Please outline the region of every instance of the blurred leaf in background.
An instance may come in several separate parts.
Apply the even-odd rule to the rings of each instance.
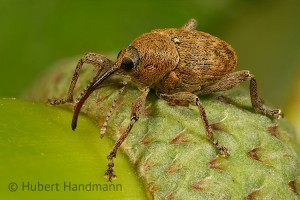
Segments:
[[[248,69],[257,76],[261,96],[276,107],[280,107],[285,110],[295,89],[296,71],[299,67],[300,45],[300,11],[300,0],[288,0],[284,1],[274,0],[229,0],[225,1],[215,0],[197,0],[175,1],[168,0],[164,1],[158,0],[147,1],[71,0],[55,0],[49,1],[27,0],[0,0],[0,58],[1,62],[0,85],[0,97],[18,97],[35,79],[46,68],[62,58],[77,56],[89,52],[115,52],[127,45],[137,36],[156,28],[179,27],[188,19],[192,17],[199,21],[198,29],[220,37],[232,45],[236,50],[239,58],[238,69]]]

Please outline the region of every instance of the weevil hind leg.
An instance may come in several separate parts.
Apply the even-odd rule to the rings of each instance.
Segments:
[[[220,79],[217,83],[214,84],[200,89],[200,90],[193,92],[194,93],[198,95],[203,95],[210,94],[215,92],[224,91],[230,89],[239,85],[243,82],[248,81],[250,81],[250,94],[252,106],[255,112],[257,112],[265,115],[272,118],[278,119],[283,118],[283,114],[281,110],[279,109],[273,109],[266,107],[261,99],[258,95],[256,78],[249,71],[245,70],[241,71],[240,71],[228,74]]]
[[[160,94],[159,96],[163,99],[169,102],[169,104],[174,105],[186,106],[190,104],[196,105],[198,108],[202,122],[204,126],[206,134],[206,138],[215,146],[221,155],[229,156],[229,153],[227,149],[219,144],[217,140],[214,137],[214,133],[213,135],[212,129],[208,121],[206,113],[204,108],[198,96],[192,93],[188,92],[177,92],[179,93],[171,94]]]
[[[197,28],[198,24],[197,20],[196,20],[192,18],[193,19],[189,19],[181,28],[183,29],[194,30]]]
[[[105,177],[107,177],[109,182],[111,182],[111,180],[116,178],[116,175],[114,171],[114,163],[113,158],[115,158],[117,153],[118,148],[119,148],[126,138],[131,130],[133,126],[138,120],[140,115],[142,115],[145,110],[145,106],[146,98],[148,94],[150,89],[147,87],[146,87],[142,90],[142,94],[133,102],[131,110],[131,118],[130,123],[123,134],[120,137],[115,144],[113,148],[107,157],[107,158],[109,161],[108,168],[106,172],[105,173]]]
[[[74,72],[73,75],[66,97],[60,99],[58,98],[53,98],[48,100],[48,101],[51,105],[55,105],[62,104],[70,102],[71,104],[73,101],[73,93],[79,76],[82,66],[86,63],[91,64],[97,69],[97,73],[93,79],[90,83],[96,78],[98,77],[98,76],[104,68],[109,67],[113,65],[113,62],[107,58],[100,54],[94,53],[89,53],[85,55],[78,61],[78,62]]]

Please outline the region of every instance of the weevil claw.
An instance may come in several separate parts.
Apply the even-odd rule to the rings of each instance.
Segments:
[[[48,103],[50,103],[52,105],[57,105],[62,103],[62,100],[61,99],[53,98],[52,99],[48,99]]]
[[[112,182],[111,181],[116,179],[117,177],[113,169],[112,168],[108,168],[104,175],[104,177],[108,179],[108,182]]]
[[[274,118],[279,119],[284,118],[284,114],[280,109],[276,109],[275,111],[274,109]]]

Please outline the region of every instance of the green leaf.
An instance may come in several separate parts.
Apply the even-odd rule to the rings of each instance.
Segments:
[[[59,108],[48,105],[20,100],[10,99],[0,99],[0,161],[1,159],[0,172],[1,177],[0,184],[0,189],[1,199],[110,199],[146,199],[145,192],[135,172],[126,157],[120,151],[116,163],[116,169],[118,173],[118,179],[111,183],[107,182],[103,175],[106,169],[107,163],[106,156],[114,143],[106,137],[100,140],[99,134],[99,130],[93,121],[84,116],[80,116],[79,122],[80,126],[75,132],[71,130],[70,121],[73,113],[68,110]],[[13,192],[8,189],[16,189],[16,186],[10,183],[17,183],[17,191]]]

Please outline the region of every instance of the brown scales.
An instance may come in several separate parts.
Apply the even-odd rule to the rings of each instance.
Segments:
[[[244,200],[254,200],[258,198],[256,198],[259,191],[260,190],[255,190],[253,191],[244,198]]]
[[[158,191],[158,190],[157,186],[153,183],[150,183],[148,186],[148,190],[153,193]]]
[[[222,166],[222,164],[220,162],[222,158],[218,157],[217,158],[209,162],[208,165],[210,168],[218,170],[224,170],[224,166]]]
[[[247,152],[247,154],[251,159],[261,162],[260,158],[258,157],[257,152],[259,150],[258,146],[257,148],[253,148],[251,151]]]
[[[215,122],[217,123],[210,124],[212,129],[215,131],[220,131],[226,133],[228,133],[228,131],[225,127],[225,125],[221,122]]]
[[[296,180],[292,180],[290,181],[289,181],[288,185],[293,192],[299,197],[297,198],[300,198],[300,194],[298,192],[296,188]]]
[[[205,190],[204,183],[205,185],[205,181],[203,180],[199,180],[201,181],[198,181],[190,185],[192,186],[190,186],[193,190],[200,191],[201,192]]]
[[[174,138],[169,142],[172,144],[186,144],[190,143],[190,140],[186,138],[186,133],[184,132],[179,133],[175,138]]]
[[[152,143],[153,141],[153,140],[148,132],[147,135],[146,133],[140,142],[140,144],[146,145]]]
[[[149,160],[148,158],[143,164],[143,168],[146,170],[153,166],[153,165]]]
[[[175,194],[173,193],[171,193],[165,197],[165,200],[175,200]]]
[[[182,170],[182,166],[175,160],[173,160],[166,169],[165,171],[169,174],[172,174],[178,172],[181,168]]]
[[[278,137],[279,133],[278,126],[278,124],[274,124],[276,125],[272,125],[267,128],[267,131],[271,136]]]

